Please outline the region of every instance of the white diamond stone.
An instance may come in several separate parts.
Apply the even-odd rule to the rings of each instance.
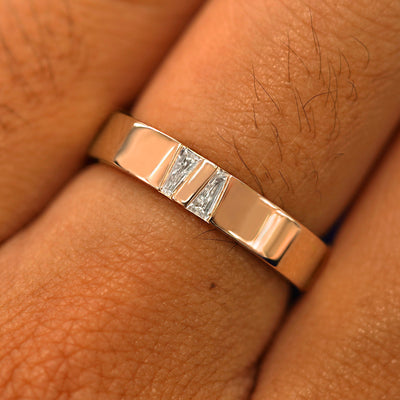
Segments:
[[[204,187],[198,194],[189,204],[187,207],[187,209],[199,217],[208,222],[212,215],[222,192],[225,186],[225,184],[229,176],[224,170],[218,169],[217,171],[210,179]]]
[[[184,146],[180,151],[163,185],[160,190],[165,196],[171,197],[178,188],[185,180],[189,175],[196,167],[202,159],[201,157],[189,149]]]

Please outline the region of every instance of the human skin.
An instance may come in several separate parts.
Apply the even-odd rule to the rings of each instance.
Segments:
[[[400,397],[398,340],[400,299],[398,266],[399,142],[389,140],[399,119],[400,101],[400,4],[396,1],[356,1],[212,0],[189,22],[200,1],[103,1],[37,2],[7,1],[0,4],[2,26],[19,26],[18,30],[3,29],[0,42],[6,56],[0,64],[2,93],[0,216],[3,245],[0,250],[0,388],[1,398],[54,399],[264,399],[379,399]],[[291,311],[288,307],[292,287],[255,257],[145,185],[105,165],[82,166],[83,154],[108,112],[134,99],[133,113],[138,119],[165,131],[246,182],[318,234],[326,233],[357,195],[326,265],[310,290]],[[388,142],[391,149],[365,190],[359,191]],[[37,64],[23,62],[27,54],[37,55]],[[50,31],[58,41],[42,41]],[[160,66],[160,60],[175,40],[173,48]],[[184,34],[175,39],[186,23]],[[25,23],[16,25],[16,16]]]

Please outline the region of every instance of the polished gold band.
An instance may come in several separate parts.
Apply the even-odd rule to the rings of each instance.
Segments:
[[[112,116],[91,147],[90,155],[142,180],[204,220],[214,225],[259,257],[301,290],[305,289],[312,275],[326,253],[327,247],[320,239],[278,207],[266,199],[241,181],[169,136],[126,115],[119,113]]]

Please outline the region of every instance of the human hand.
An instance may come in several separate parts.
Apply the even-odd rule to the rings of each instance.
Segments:
[[[86,150],[104,119],[115,108],[135,99],[134,116],[168,133],[226,169],[290,213],[317,234],[325,233],[349,205],[396,125],[400,107],[399,2],[393,1],[368,2],[363,0],[331,2],[212,0],[192,21],[149,84],[147,80],[201,1],[139,1],[81,0],[57,2],[39,1],[4,1],[0,5],[2,59],[0,69],[2,87],[0,232],[1,238],[0,392],[3,399],[130,399],[379,399],[400,397],[399,336],[400,321],[399,256],[399,140],[393,140],[383,162],[351,210],[332,249],[332,256],[309,292],[297,304],[271,345],[271,340],[287,310],[291,287],[252,255],[143,184],[100,164],[81,169]]]

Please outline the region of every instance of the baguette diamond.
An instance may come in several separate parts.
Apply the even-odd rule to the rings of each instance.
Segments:
[[[174,138],[125,114],[117,113],[111,117],[91,147],[90,155],[105,163],[146,183],[214,227],[220,230],[257,256],[269,266],[303,291],[307,288],[316,268],[324,259],[327,247],[321,240],[301,224],[240,180],[224,171],[215,164],[187,148]],[[164,250],[168,250],[168,243],[160,243],[155,250],[156,257],[165,257]],[[181,229],[184,235],[187,230],[174,223],[170,232]],[[217,132],[218,128],[211,119],[209,129]],[[156,212],[153,206],[149,208],[148,213]],[[177,217],[177,223],[186,222]],[[155,213],[152,219],[160,217]],[[181,258],[186,256],[182,251]]]
[[[189,175],[196,167],[202,159],[202,158],[191,150],[185,147],[183,147],[180,151],[165,181],[160,190],[165,196],[171,197],[178,188],[186,179]]]
[[[193,213],[207,222],[209,221],[213,213],[219,199],[220,199],[221,195],[229,176],[226,172],[219,168],[214,175],[210,179],[204,187],[190,203],[186,208]]]

